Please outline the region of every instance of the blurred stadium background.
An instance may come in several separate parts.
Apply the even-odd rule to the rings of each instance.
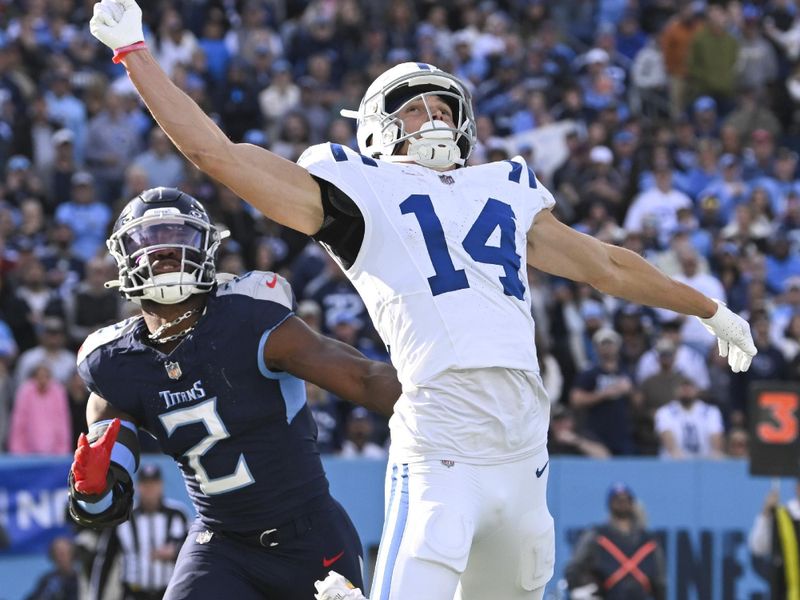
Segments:
[[[749,456],[783,476],[800,476],[796,382],[800,381],[800,185],[800,13],[794,0],[707,2],[675,0],[176,0],[142,2],[149,46],[175,82],[199,103],[235,141],[248,141],[295,161],[308,145],[329,140],[356,148],[353,123],[338,117],[340,108],[355,108],[370,81],[388,67],[409,60],[432,63],[468,81],[475,99],[479,139],[472,165],[523,154],[557,199],[556,214],[575,228],[638,252],[668,273],[720,299],[750,321],[759,353],[748,374],[732,375],[698,322],[603,297],[589,288],[529,271],[542,371],[553,405],[551,507],[557,523],[557,573],[547,593],[560,598],[558,582],[581,530],[606,519],[606,491],[614,480],[629,484],[666,549],[670,600],[767,598],[769,570],[750,556],[746,537],[772,482],[750,474]],[[57,535],[75,535],[64,516],[66,469],[83,421],[87,393],[74,373],[75,352],[87,332],[130,315],[133,309],[101,285],[116,272],[103,243],[120,205],[149,186],[179,186],[203,201],[216,222],[232,230],[220,254],[220,271],[277,270],[291,280],[304,320],[377,359],[388,359],[359,298],[335,265],[306,237],[275,225],[199,172],[177,154],[143,108],[123,70],[87,32],[92,0],[1,0],[0,5],[0,453],[0,600],[24,599],[49,566],[46,547]],[[315,389],[308,390],[334,491],[354,516],[366,545],[376,544],[380,531],[387,424]],[[660,446],[671,420],[655,411],[675,398],[686,379],[714,416],[681,433],[680,461]],[[791,401],[779,416],[768,398],[749,399],[757,382],[786,386]],[[187,501],[175,467],[167,457],[147,457],[164,466],[167,496]],[[784,501],[796,494],[792,480],[781,485]]]

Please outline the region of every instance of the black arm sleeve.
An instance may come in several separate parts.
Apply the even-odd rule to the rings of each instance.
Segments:
[[[100,529],[116,525],[125,521],[129,518],[133,500],[133,484],[130,473],[122,466],[112,461],[108,467],[106,488],[113,496],[111,506],[101,513],[90,513],[84,510],[77,501],[96,503],[106,494],[90,495],[83,494],[75,489],[72,469],[69,474],[69,499],[68,506],[71,517],[81,526],[96,529]],[[134,459],[134,471],[138,469],[140,448],[137,435],[131,430],[124,426],[120,428],[116,443],[127,447]],[[89,436],[90,444],[101,437],[107,428],[107,424],[91,429]]]
[[[97,502],[102,496],[84,495],[75,489],[73,475],[71,469],[69,475],[69,512],[72,518],[81,526],[96,529],[101,529],[119,524],[125,521],[129,518],[133,502],[133,482],[125,469],[111,462],[108,474],[108,487],[112,496],[112,503],[110,507],[101,513],[94,514],[84,511],[78,503],[79,500],[90,502]]]
[[[320,184],[324,217],[323,224],[320,229],[312,238],[323,244],[340,259],[345,268],[349,268],[354,263],[363,242],[365,226],[364,218],[360,210],[353,200],[333,184],[321,178],[313,177]]]

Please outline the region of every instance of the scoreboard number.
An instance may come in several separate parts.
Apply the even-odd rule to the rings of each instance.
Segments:
[[[755,475],[800,477],[800,385],[788,383],[784,381],[761,381],[752,383],[750,387],[750,473]]]

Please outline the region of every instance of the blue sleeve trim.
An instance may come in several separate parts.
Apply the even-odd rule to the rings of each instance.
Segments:
[[[306,403],[307,400],[305,382],[297,377],[290,375],[279,380],[279,385],[284,401],[287,419],[287,423],[291,424],[293,420]]]
[[[306,399],[305,382],[287,372],[273,372],[267,368],[264,359],[264,349],[270,334],[294,313],[289,313],[282,320],[266,331],[261,336],[258,348],[258,364],[259,370],[264,377],[270,379],[278,380],[286,409],[287,421],[290,425],[294,418],[306,403]]]
[[[257,359],[258,367],[261,374],[266,378],[279,380],[287,377],[291,377],[291,374],[284,372],[274,372],[268,369],[264,360],[264,349],[270,334],[286,320],[295,314],[291,311],[281,320],[263,333],[258,344]]]
[[[90,433],[94,429],[106,425],[110,425],[113,419],[106,419],[93,423],[89,428]],[[138,429],[135,424],[129,421],[125,420],[120,420],[121,426],[127,427],[129,430],[138,435]]]
[[[368,166],[377,167],[378,165],[377,161],[370,157],[368,157],[364,155],[359,154],[360,157],[362,161],[362,163]]]
[[[112,449],[110,460],[125,469],[132,479],[136,471],[136,460],[132,452],[124,444],[116,443]]]
[[[91,503],[82,500],[78,500],[77,503],[84,511],[90,514],[99,514],[111,507],[113,494],[110,490],[105,496],[95,503]]]
[[[132,451],[125,445],[118,441],[113,445],[110,460],[126,470],[132,479],[137,470],[137,460]],[[138,436],[138,430],[135,424],[125,420],[121,420],[121,426],[130,430],[133,434]],[[93,423],[90,428],[90,431],[97,427],[110,424],[112,420],[109,419]]]
[[[508,180],[515,183],[520,183],[521,176],[522,172],[522,164],[515,161],[509,160],[504,161],[508,163],[512,166],[511,171],[508,176]]]
[[[331,143],[330,146],[332,154],[334,158],[337,162],[343,162],[349,160],[344,150],[340,144],[335,143]]]
[[[534,173],[530,167],[528,167],[529,183],[529,187],[533,189],[537,189],[537,182],[536,177]]]

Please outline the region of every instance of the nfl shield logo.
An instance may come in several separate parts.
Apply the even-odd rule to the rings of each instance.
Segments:
[[[439,178],[441,182],[447,185],[453,185],[455,181],[453,177],[449,175],[445,174],[440,174]]]
[[[171,379],[176,380],[180,379],[182,377],[182,373],[181,368],[178,362],[165,362],[165,368],[168,375]]]
[[[211,540],[213,536],[213,531],[205,530],[198,533],[196,537],[196,543],[201,544],[207,544]]]

